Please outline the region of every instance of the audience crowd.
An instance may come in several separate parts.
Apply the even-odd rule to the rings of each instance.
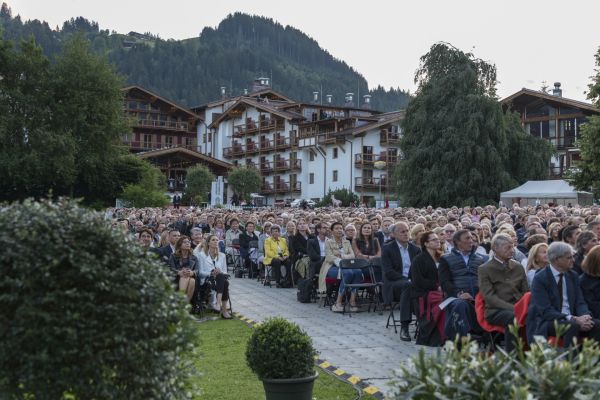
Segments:
[[[514,337],[508,332],[512,324],[520,325],[529,341],[556,336],[556,324],[563,326],[562,346],[570,346],[583,336],[600,340],[600,207],[559,206],[555,205],[521,206],[516,204],[511,207],[495,206],[478,207],[373,209],[369,208],[273,209],[218,209],[180,208],[108,209],[105,215],[115,226],[135,236],[139,243],[162,260],[175,288],[185,293],[196,313],[206,306],[220,313],[223,318],[231,318],[229,284],[232,275],[247,276],[282,288],[297,286],[299,291],[310,287],[313,297],[329,300],[332,312],[361,312],[361,302],[374,299],[393,313],[394,322],[399,321],[401,340],[410,341],[409,324],[417,317],[419,343],[436,345],[458,336],[484,337],[488,332],[502,332],[507,350],[514,346]],[[356,285],[373,280],[378,284],[361,294]],[[351,265],[346,260],[361,260]]]

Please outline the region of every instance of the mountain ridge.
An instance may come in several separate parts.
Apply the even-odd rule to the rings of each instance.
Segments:
[[[79,16],[64,22],[62,28],[51,29],[46,22],[35,20],[22,22],[19,16],[12,17],[12,11],[3,3],[0,13],[0,26],[3,38],[18,42],[32,35],[50,59],[59,52],[62,44],[73,34],[82,33],[89,40],[92,51],[105,55],[114,66],[116,71],[125,77],[125,84],[142,86],[190,108],[220,98],[220,86],[228,87],[228,95],[235,96],[243,93],[255,79],[262,75],[270,78],[273,89],[298,101],[310,102],[314,91],[333,95],[333,104],[342,105],[347,91],[355,94],[355,103],[363,101],[357,96],[367,94],[372,96],[372,108],[383,111],[391,111],[406,107],[411,94],[398,88],[386,90],[381,86],[369,90],[367,82],[361,74],[342,60],[336,58],[320,46],[317,41],[293,26],[284,26],[270,18],[240,13],[230,14],[215,27],[204,27],[199,36],[180,40],[164,39],[150,33],[135,33],[123,34],[100,29],[99,24]]]

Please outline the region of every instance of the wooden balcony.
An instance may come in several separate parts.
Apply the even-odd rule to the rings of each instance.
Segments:
[[[386,146],[391,145],[399,145],[400,141],[400,134],[396,132],[391,132],[383,128],[380,132],[380,145]]]
[[[263,194],[267,194],[274,193],[274,190],[271,184],[267,182],[261,185],[261,191],[259,191]]]
[[[335,132],[330,132],[328,133],[319,133],[318,135],[318,139],[317,139],[319,144],[343,144],[345,141],[344,137],[336,134]]]
[[[379,154],[373,154],[364,153],[360,154],[355,154],[355,166],[358,168],[375,168],[377,162],[378,169],[387,169],[396,166],[399,160],[399,156],[395,155],[390,155],[385,153]]]
[[[262,140],[260,143],[260,151],[262,152],[266,152],[275,150],[275,146],[273,141],[271,140]]]
[[[175,131],[195,133],[189,130],[190,125],[186,122],[168,121],[154,120],[142,119],[138,119],[135,127],[147,128],[158,129],[171,130]]]
[[[162,142],[149,142],[137,140],[128,140],[122,142],[123,145],[130,148],[131,151],[135,152],[148,151],[162,149],[172,148],[177,147],[181,147],[190,149],[198,151],[198,146],[194,145],[189,146],[176,144],[175,143],[169,144]]]
[[[274,161],[274,166],[273,171],[276,172],[283,172],[297,170],[297,171],[301,170],[301,160],[297,159],[293,160],[289,159],[280,159]]]
[[[358,189],[374,191],[381,190],[390,190],[388,178],[370,177],[355,177],[355,190],[360,190]]]
[[[260,121],[249,121],[246,123],[234,126],[233,137],[243,137],[244,135],[253,134],[259,132],[268,132],[274,130],[280,130],[284,129],[284,124],[274,119],[265,119]]]
[[[290,186],[289,182],[285,181],[278,181],[280,182],[275,182],[273,190],[273,193],[282,193],[301,192],[301,182],[296,182]]]
[[[258,153],[259,149],[258,145],[254,142],[249,142],[244,145],[240,143],[234,143],[233,146],[224,148],[224,156],[228,158],[232,158],[241,157]]]
[[[260,169],[261,174],[265,174],[273,172],[273,168],[271,162],[267,161],[265,162],[260,164]]]
[[[276,138],[274,142],[275,150],[282,151],[289,149],[292,147],[292,143],[297,146],[297,139],[294,138],[294,143],[287,137],[278,137],[280,138]]]

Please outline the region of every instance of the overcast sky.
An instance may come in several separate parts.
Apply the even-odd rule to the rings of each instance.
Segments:
[[[496,64],[498,70],[499,94],[503,98],[525,87],[538,90],[545,80],[550,87],[556,81],[562,82],[563,96],[583,100],[594,69],[594,55],[600,45],[600,31],[599,27],[600,1],[511,0],[497,1],[428,0],[410,1],[356,0],[304,0],[300,1],[268,0],[161,1],[155,0],[134,1],[122,0],[0,0],[9,3],[14,15],[19,14],[25,19],[44,19],[53,27],[72,17],[81,16],[99,22],[101,28],[124,33],[131,31],[152,32],[163,38],[183,39],[197,36],[205,26],[216,26],[226,15],[237,11],[269,17],[284,25],[292,25],[309,35],[334,56],[347,62],[366,78],[371,88],[377,85],[398,87],[415,92],[414,74],[420,59],[436,41],[448,42],[465,51],[472,50],[476,56]]]

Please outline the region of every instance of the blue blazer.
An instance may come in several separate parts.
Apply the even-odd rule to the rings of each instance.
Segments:
[[[558,290],[558,286],[549,266],[536,273],[531,284],[531,296],[526,323],[526,334],[531,343],[536,335],[548,337],[548,328],[553,325],[555,320],[565,322],[567,321],[566,315],[561,312],[560,303],[560,295]],[[586,303],[579,285],[579,278],[576,272],[572,271],[565,272],[563,284],[566,284],[567,294],[571,315],[578,316],[591,314]]]

